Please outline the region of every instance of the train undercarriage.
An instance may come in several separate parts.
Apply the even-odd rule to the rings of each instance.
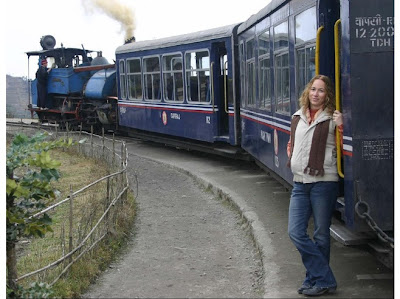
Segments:
[[[71,96],[53,95],[49,97],[51,105],[46,105],[46,108],[30,107],[31,114],[36,113],[41,123],[49,123],[58,124],[61,130],[66,128],[75,130],[79,129],[97,132],[103,127],[107,130],[115,130],[117,110],[117,101],[111,97],[102,101],[85,99],[81,96]]]

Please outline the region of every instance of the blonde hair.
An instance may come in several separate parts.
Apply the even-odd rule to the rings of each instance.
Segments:
[[[310,109],[309,93],[312,86],[315,80],[322,80],[325,84],[326,92],[327,92],[323,109],[328,111],[329,114],[333,114],[334,110],[336,109],[335,104],[335,98],[333,86],[331,81],[330,78],[324,75],[315,75],[309,82],[306,86],[302,93],[301,97],[299,99],[300,106],[303,110],[304,114],[308,107]]]

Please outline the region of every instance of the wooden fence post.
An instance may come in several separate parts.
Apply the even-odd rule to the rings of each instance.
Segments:
[[[121,166],[120,164],[121,168],[122,169],[124,165],[123,155],[124,153],[124,142],[122,142],[121,145]]]
[[[102,156],[104,159],[105,144],[105,131],[103,126],[102,128]]]
[[[113,133],[113,137],[112,148],[113,151],[112,156],[113,154],[112,159],[112,167],[114,167],[115,161],[115,154],[116,156],[115,149],[115,133]]]
[[[127,172],[126,168],[124,169],[126,170],[122,173],[121,180],[121,187],[122,189],[125,188],[127,180]],[[127,150],[125,142],[123,142],[124,148],[124,152],[123,159],[124,167],[126,167],[127,167]],[[122,196],[121,204],[127,201],[127,189]]]
[[[83,125],[81,121],[79,133],[78,148],[78,153],[81,153],[81,145],[79,141],[81,140],[82,128]]]
[[[91,137],[90,141],[91,147],[91,157],[93,157],[93,125],[91,125]]]
[[[110,178],[107,178],[107,188],[106,201],[105,208],[106,210],[111,201],[110,198]],[[105,217],[105,222],[107,233],[109,230],[109,213],[107,213]]]
[[[72,185],[70,185],[70,206],[69,225],[69,251],[70,253],[73,249],[73,196]],[[69,261],[72,262],[72,256],[70,256]]]

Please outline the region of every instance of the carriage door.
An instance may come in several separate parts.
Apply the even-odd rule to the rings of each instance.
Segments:
[[[335,58],[334,31],[335,23],[340,17],[340,5],[339,0],[320,0],[319,6],[318,25],[320,29],[319,48],[317,51],[317,56],[319,56],[319,60],[316,65],[316,73],[325,75],[331,78],[333,84],[335,81]]]
[[[220,42],[216,43],[213,43],[212,46],[211,56],[213,77],[213,85],[212,87],[214,95],[214,102],[216,117],[216,121],[217,129],[215,133],[217,134],[219,140],[228,141],[229,139],[229,128],[228,124],[229,120],[228,115],[228,94],[226,81],[227,71],[227,51],[224,42]]]

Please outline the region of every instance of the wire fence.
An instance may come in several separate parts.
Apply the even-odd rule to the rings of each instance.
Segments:
[[[46,213],[52,217],[54,225],[51,241],[40,247],[37,255],[32,257],[35,261],[34,265],[41,265],[39,269],[32,269],[17,278],[17,282],[24,280],[45,282],[52,286],[70,269],[72,265],[90,251],[109,234],[115,232],[118,221],[118,216],[127,200],[127,192],[129,188],[129,183],[127,174],[128,156],[125,142],[105,137],[103,132],[102,136],[83,132],[58,132],[55,127],[49,131],[49,138],[59,139],[60,138],[71,139],[76,142],[70,149],[81,155],[105,162],[108,168],[108,174],[77,190],[70,189],[69,195],[31,217],[38,217]],[[37,129],[7,126],[7,134],[14,135],[18,133],[23,133],[28,136],[37,133]],[[29,269],[29,259],[25,260],[25,269]],[[49,254],[52,258],[49,264]],[[41,258],[46,264],[41,263]]]

